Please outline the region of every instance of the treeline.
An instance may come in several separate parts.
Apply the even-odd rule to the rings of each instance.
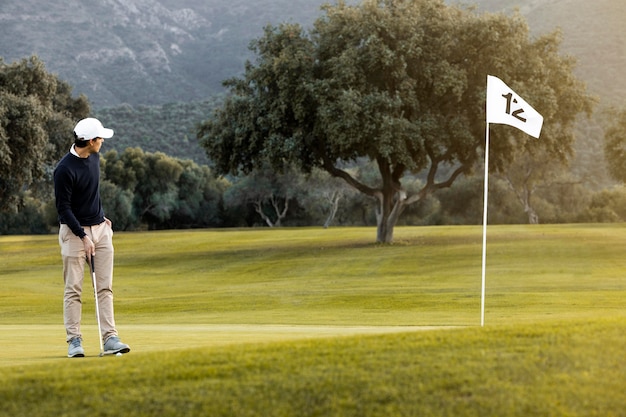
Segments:
[[[245,177],[217,178],[210,168],[187,159],[178,159],[160,152],[145,152],[139,148],[128,148],[121,153],[110,151],[102,155],[102,172],[101,193],[106,214],[113,220],[115,230],[139,230],[236,227],[321,226],[375,226],[374,202],[321,171],[305,174],[292,170],[280,173],[265,168]],[[563,184],[538,193],[536,207],[544,223],[599,222],[626,222],[626,190],[622,187],[594,192],[575,184]],[[420,204],[409,206],[398,225],[480,224],[482,220],[482,179],[479,175],[462,179],[450,189],[442,190]],[[18,211],[0,213],[0,234],[45,234],[55,232],[58,226],[54,199],[50,191],[47,198],[40,198],[26,192]],[[527,223],[526,214],[504,179],[495,176],[490,185],[489,222],[493,224]],[[371,176],[375,167],[364,162],[351,168],[357,177]],[[414,176],[407,188],[419,188],[422,180]],[[47,188],[52,188],[50,176]]]
[[[218,227],[291,226],[325,226],[376,225],[375,202],[322,171],[314,170],[307,175],[292,167],[281,172],[261,166],[245,176],[218,177],[209,165],[193,159],[206,158],[206,152],[196,141],[197,124],[211,115],[211,109],[220,99],[208,102],[136,108],[125,106],[96,113],[106,125],[116,128],[116,137],[105,142],[102,158],[102,195],[106,213],[113,221],[116,230],[145,230]],[[71,131],[76,121],[92,113],[84,96],[73,97],[69,85],[46,71],[41,61],[34,57],[6,66],[0,58],[0,234],[43,234],[55,232],[58,226],[53,194],[52,175],[55,164],[68,150],[72,141]],[[626,191],[623,187],[593,188],[580,179],[590,176],[574,176],[553,172],[533,187],[532,200],[520,198],[529,190],[511,186],[516,182],[517,170],[511,165],[505,175],[491,174],[489,194],[489,223],[528,223],[527,203],[531,203],[541,223],[600,222],[626,221]],[[442,189],[417,204],[407,206],[397,225],[479,224],[482,220],[483,169],[478,166],[448,189]],[[614,178],[622,184],[626,182],[623,153],[626,130],[626,111],[611,114],[604,150],[605,158],[595,158],[593,167],[607,167]],[[365,157],[346,168],[359,181],[375,183],[377,167]],[[424,186],[425,174],[406,176],[402,184],[407,192],[415,192]]]

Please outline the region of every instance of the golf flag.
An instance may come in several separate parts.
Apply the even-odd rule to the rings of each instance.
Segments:
[[[487,77],[487,123],[504,124],[515,127],[536,138],[539,138],[543,123],[543,117],[502,81],[496,77],[489,75]]]
[[[491,123],[509,125],[517,128],[531,136],[539,138],[543,123],[543,117],[502,81],[496,77],[488,75],[487,80],[486,115],[485,162],[484,184],[482,262],[481,309],[481,326],[484,326],[485,306],[487,230],[489,153],[489,127]]]

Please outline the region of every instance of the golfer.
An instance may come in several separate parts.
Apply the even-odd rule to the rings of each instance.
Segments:
[[[68,357],[84,357],[81,331],[82,295],[85,263],[94,260],[101,335],[105,352],[114,354],[130,352],[130,347],[120,341],[115,325],[112,287],[114,252],[112,241],[113,234],[111,221],[105,217],[99,191],[100,169],[100,159],[99,152],[105,139],[111,138],[114,133],[112,129],[104,128],[101,122],[94,118],[87,118],[78,122],[74,129],[75,140],[70,150],[60,161],[54,171],[54,186],[57,212],[60,225],[59,238],[63,263],[64,293],[64,322],[68,346]]]

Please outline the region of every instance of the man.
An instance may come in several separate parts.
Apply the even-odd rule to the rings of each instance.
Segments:
[[[130,347],[120,341],[115,325],[113,303],[112,282],[114,250],[112,242],[113,233],[110,220],[105,217],[99,192],[100,170],[100,161],[99,152],[104,140],[112,137],[114,133],[112,129],[104,128],[101,122],[94,118],[87,118],[78,122],[74,129],[75,140],[70,150],[60,161],[54,171],[54,186],[58,216],[60,225],[59,238],[63,263],[64,291],[64,322],[68,346],[68,357],[84,357],[80,327],[82,310],[81,298],[83,283],[85,263],[94,260],[101,335],[105,352],[113,354],[130,352]]]

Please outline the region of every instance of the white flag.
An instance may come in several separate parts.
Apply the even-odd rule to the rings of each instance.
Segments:
[[[539,138],[543,123],[543,117],[502,81],[496,77],[489,75],[487,77],[487,123],[504,124],[515,127],[536,138]]]

